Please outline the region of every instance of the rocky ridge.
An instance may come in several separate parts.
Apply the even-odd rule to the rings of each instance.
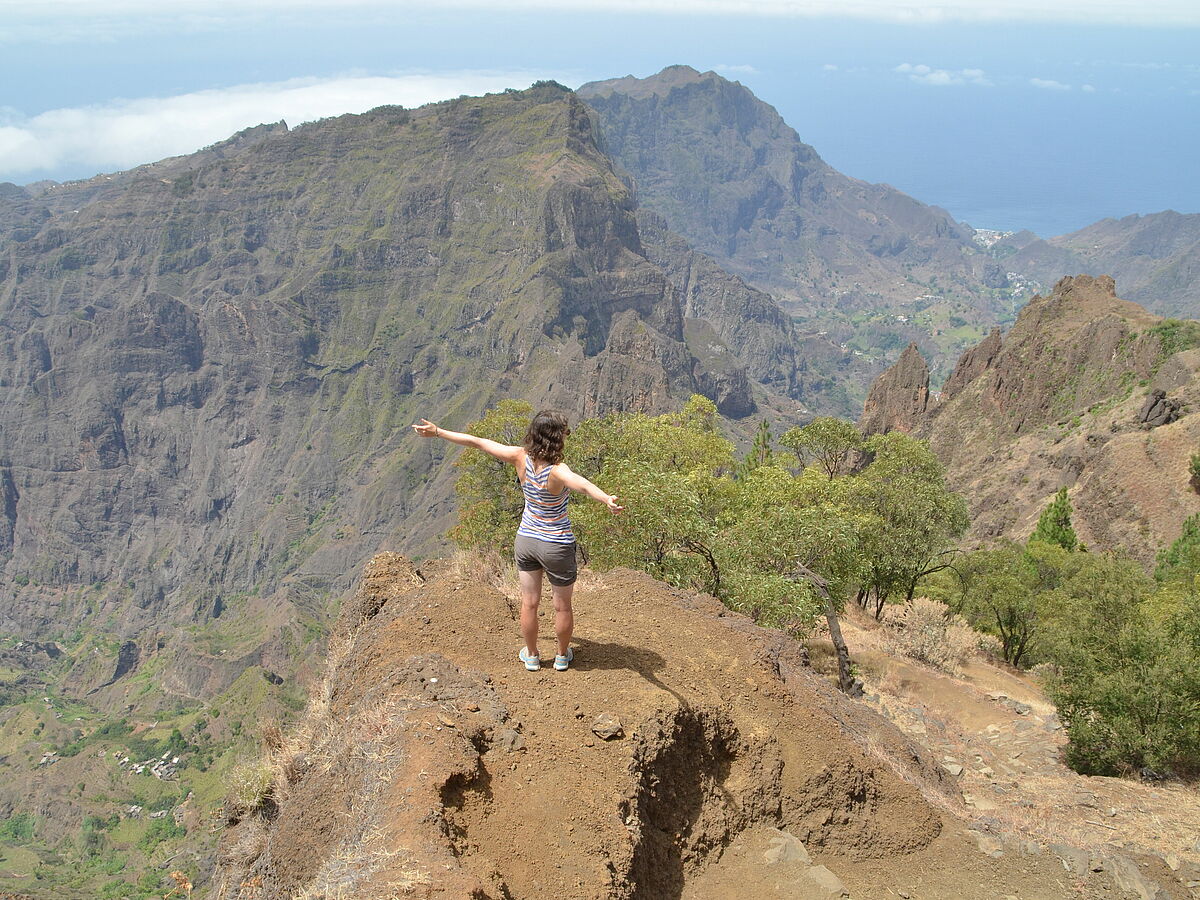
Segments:
[[[273,781],[260,802],[234,809],[222,845],[215,880],[224,897],[447,895],[470,897],[686,898],[795,897],[1057,898],[1127,896],[1108,872],[1069,873],[1057,854],[1006,844],[1007,852],[982,847],[951,775],[919,746],[863,704],[844,698],[808,667],[800,645],[780,633],[761,630],[708,598],[672,589],[636,572],[586,573],[577,594],[577,657],[568,672],[526,672],[517,663],[513,596],[488,585],[466,558],[416,567],[401,557],[385,554],[373,560],[335,635],[329,675],[299,730],[268,752]],[[619,720],[620,729],[602,728],[600,720]]]
[[[685,66],[672,66],[647,79],[623,78],[585,84],[578,92],[595,112],[604,147],[628,174],[643,207],[662,215],[669,227],[724,268],[778,298],[783,307],[798,318],[806,358],[823,380],[812,383],[806,401],[820,412],[851,416],[857,411],[865,384],[910,341],[917,341],[940,376],[948,355],[964,348],[963,328],[976,335],[1009,314],[1012,295],[1004,270],[973,241],[973,231],[939,209],[927,206],[886,185],[867,184],[834,171],[772,108],[739,83]]]
[[[1123,295],[1159,315],[1192,318],[1200,315],[1200,214],[1186,215],[1169,210],[1144,216],[1132,215],[1117,219],[1105,219],[1072,233],[1043,240],[1025,232],[1006,238],[997,245],[997,250],[1005,254],[1002,265],[1050,285],[1065,274],[1085,273],[1095,276],[1108,273],[1121,284]]]
[[[889,422],[927,440],[947,468],[949,483],[970,500],[972,514],[971,540],[980,541],[1002,536],[1024,539],[1052,494],[1066,486],[1075,511],[1074,526],[1084,544],[1104,549],[1124,549],[1149,563],[1155,549],[1177,538],[1185,517],[1200,512],[1200,500],[1189,485],[1188,460],[1200,442],[1200,352],[1163,331],[1162,320],[1135,304],[1118,297],[1112,278],[1083,276],[1063,278],[1051,293],[1031,299],[1007,335],[996,332],[961,358],[944,391],[920,414],[911,401],[926,385],[923,369],[912,359],[882,375],[871,395],[877,400],[861,423],[867,431],[886,430]]]

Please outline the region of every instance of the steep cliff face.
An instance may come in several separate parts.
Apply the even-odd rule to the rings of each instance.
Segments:
[[[664,218],[652,212],[638,211],[639,230],[647,257],[665,272],[680,296],[684,314],[689,319],[706,322],[729,349],[743,362],[749,377],[780,394],[800,400],[808,394],[803,376],[801,341],[791,321],[771,296],[752,287],[720,267],[710,258],[694,250],[681,238],[670,230]]]
[[[802,373],[806,403],[821,412],[851,416],[858,411],[868,383],[912,340],[930,355],[937,378],[960,351],[1008,313],[1010,296],[1003,271],[973,242],[973,232],[944,211],[921,203],[888,186],[864,183],[835,171],[769,106],[740,84],[684,66],[672,66],[647,79],[623,78],[585,84],[578,92],[595,112],[605,148],[631,177],[642,206],[663,215],[668,227],[722,267],[775,296],[786,311],[796,317],[810,371]]]
[[[878,408],[861,422],[866,431],[884,430],[886,422],[907,417],[913,433],[927,439],[947,468],[950,484],[968,498],[973,510],[972,540],[980,541],[1003,535],[1024,539],[1054,491],[1066,486],[1075,511],[1075,526],[1085,544],[1103,549],[1121,548],[1148,562],[1156,549],[1178,536],[1183,518],[1200,511],[1200,500],[1188,484],[1188,459],[1200,442],[1200,379],[1200,353],[1141,307],[1117,297],[1112,278],[1079,276],[1060,280],[1052,293],[1032,299],[1007,335],[994,334],[963,356],[939,400],[913,420],[908,393],[892,396],[882,376],[871,394],[880,398]]]
[[[644,256],[630,195],[594,142],[590,113],[572,94],[552,84],[517,93],[459,100],[411,111],[387,107],[297,128],[263,127],[201,152],[111,177],[0,196],[0,565],[6,589],[0,602],[0,628],[23,634],[60,633],[84,618],[124,638],[179,622],[242,621],[247,630],[274,628],[282,653],[296,652],[298,620],[322,619],[324,599],[344,586],[360,561],[381,546],[421,546],[445,530],[450,513],[450,450],[412,437],[407,425],[423,415],[460,428],[501,397],[519,396],[578,415],[630,408],[660,411],[696,389],[709,389],[733,415],[754,409],[744,365],[728,352],[720,385],[687,347],[684,308],[668,276]],[[223,659],[195,666],[195,643],[165,636],[179,690],[206,693]]]
[[[865,184],[842,175],[825,163],[770,106],[740,84],[684,66],[673,66],[650,78],[596,81],[580,88],[579,93],[598,114],[606,149],[635,177],[641,202],[664,215],[674,230],[741,276],[775,291],[786,301],[809,309],[815,300],[839,301],[830,267],[845,284],[883,290],[902,265],[936,265],[942,273],[957,272],[965,279],[971,267],[963,261],[963,249],[973,249],[970,233],[942,211],[925,206],[887,186]]]
[[[916,344],[910,344],[901,355],[898,361],[875,380],[868,395],[860,422],[860,427],[864,433],[886,433],[894,430],[913,432],[921,425],[929,404],[929,369]]]

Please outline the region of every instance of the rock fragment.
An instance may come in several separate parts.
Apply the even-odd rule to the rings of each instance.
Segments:
[[[823,865],[811,867],[806,873],[806,878],[812,883],[816,890],[811,893],[812,898],[835,898],[848,897],[849,893],[844,884],[833,872]]]
[[[623,726],[619,718],[609,713],[602,713],[596,718],[590,730],[599,737],[606,741],[618,739],[624,736]]]
[[[493,740],[493,746],[510,753],[526,749],[525,737],[513,729],[507,728],[496,730]]]
[[[763,854],[763,858],[769,866],[779,863],[798,862],[804,865],[809,865],[811,860],[807,851],[802,842],[792,834],[781,830],[776,830],[775,835],[770,838],[770,847]]]

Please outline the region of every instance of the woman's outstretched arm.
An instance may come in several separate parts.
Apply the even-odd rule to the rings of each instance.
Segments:
[[[511,446],[469,434],[456,432],[443,429],[425,419],[421,419],[420,423],[411,426],[419,436],[428,438],[437,437],[456,444],[480,450],[500,460],[511,463],[517,462],[524,448],[518,446]]]
[[[566,487],[586,494],[593,499],[604,504],[615,514],[624,510],[624,506],[618,504],[618,496],[607,494],[586,478],[572,471],[566,464],[562,463],[554,467],[552,477]]]

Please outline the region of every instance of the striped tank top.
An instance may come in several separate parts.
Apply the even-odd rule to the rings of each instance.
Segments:
[[[546,490],[547,479],[554,466],[548,466],[535,474],[531,457],[526,453],[525,460],[524,477],[521,483],[526,502],[517,534],[549,542],[564,544],[574,543],[575,539],[567,513],[567,506],[569,489],[564,488],[561,494],[555,495]]]

